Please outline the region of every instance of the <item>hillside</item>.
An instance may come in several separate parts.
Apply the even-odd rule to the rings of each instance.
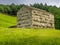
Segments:
[[[24,29],[26,28],[20,29],[22,28],[18,29],[20,28],[17,29],[13,29],[9,28],[11,29],[7,28],[0,28],[0,45],[60,45],[60,31],[59,30],[51,29]]]
[[[16,17],[10,16],[6,14],[1,14],[0,12],[0,45],[60,45],[60,31],[59,30],[51,29],[33,29],[19,28],[11,28],[13,29],[9,28],[5,28],[3,27],[8,27],[16,25]]]
[[[1,14],[0,12],[0,27],[8,27],[16,25],[16,17],[13,17],[6,14]]]

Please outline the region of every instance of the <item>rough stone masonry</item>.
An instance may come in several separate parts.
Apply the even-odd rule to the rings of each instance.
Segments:
[[[54,15],[50,13],[43,10],[32,7],[28,6],[23,6],[17,13],[17,28],[54,28]]]

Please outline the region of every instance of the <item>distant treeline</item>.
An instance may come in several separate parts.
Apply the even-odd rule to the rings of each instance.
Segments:
[[[46,10],[46,11],[51,13],[54,14],[55,18],[55,27],[56,29],[60,29],[60,8],[58,8],[55,6],[48,6],[47,4],[43,5],[42,3],[38,4],[31,4],[30,6],[41,9]],[[16,16],[18,10],[20,10],[24,4],[20,5],[10,4],[12,5],[6,5],[0,4],[0,13],[4,13],[9,14],[13,16]]]
[[[12,3],[11,5],[6,5],[0,4],[0,13],[4,13],[9,14],[13,16],[16,16],[17,11],[24,5],[16,5]]]

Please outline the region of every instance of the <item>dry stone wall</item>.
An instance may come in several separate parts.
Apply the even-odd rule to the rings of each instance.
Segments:
[[[26,8],[24,8],[20,10],[17,14],[17,27],[20,28],[30,28],[32,23],[32,21],[31,17],[32,17],[30,12],[31,11]]]
[[[54,15],[51,14],[45,11],[39,10],[41,11],[36,10],[32,10],[32,22],[33,28],[54,28]]]

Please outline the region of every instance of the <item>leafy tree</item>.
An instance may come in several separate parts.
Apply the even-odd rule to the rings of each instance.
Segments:
[[[4,8],[1,4],[0,6],[0,12],[3,13],[4,13]]]

